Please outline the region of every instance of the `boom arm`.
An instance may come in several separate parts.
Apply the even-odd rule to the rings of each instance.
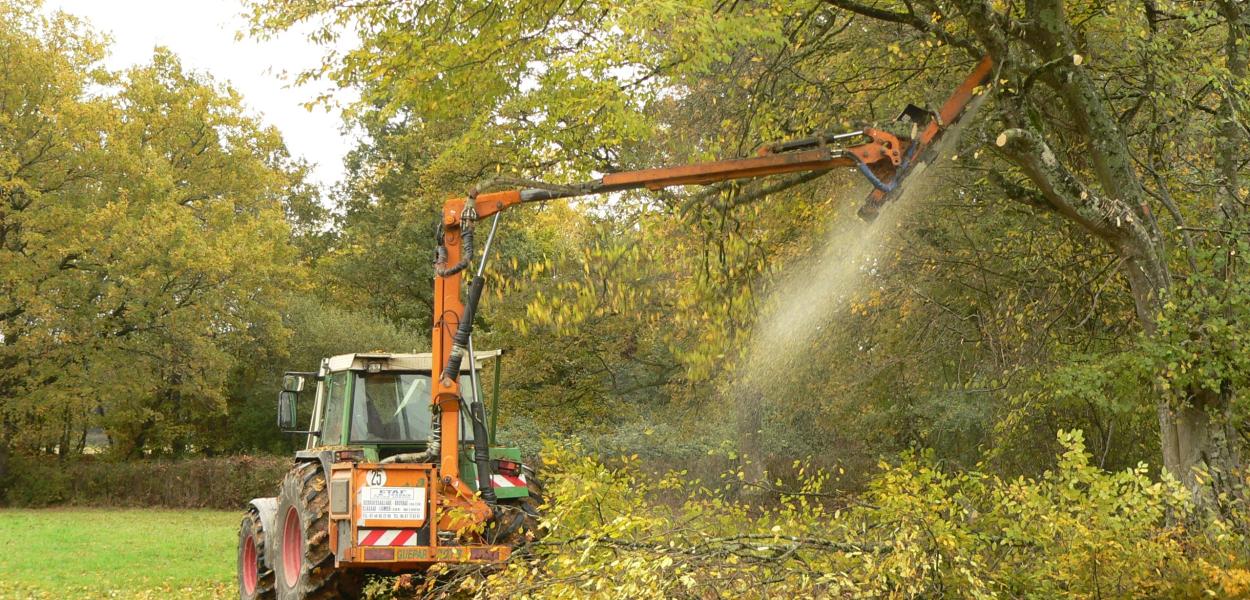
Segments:
[[[433,365],[444,366],[443,376],[434,376],[432,401],[440,415],[440,473],[444,478],[444,485],[463,489],[459,477],[459,421],[461,397],[458,375],[467,347],[482,282],[480,274],[472,279],[467,303],[460,298],[463,271],[471,259],[474,222],[522,203],[640,189],[657,190],[673,186],[698,185],[787,173],[825,171],[840,167],[857,167],[875,186],[859,212],[864,219],[872,219],[883,204],[893,198],[914,166],[927,160],[940,135],[961,117],[975,94],[975,89],[987,81],[993,64],[988,56],[983,58],[935,114],[910,106],[899,119],[912,122],[912,135],[901,137],[881,129],[866,128],[860,131],[795,140],[762,147],[758,156],[682,166],[613,173],[580,185],[522,189],[476,194],[446,201],[442,214],[440,247],[436,270],[432,345]]]

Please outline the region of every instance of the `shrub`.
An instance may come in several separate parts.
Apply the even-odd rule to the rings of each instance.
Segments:
[[[680,471],[661,477],[646,476],[635,459],[615,460],[610,466],[587,456],[577,445],[551,444],[546,450],[548,487],[552,500],[545,523],[549,535],[524,549],[502,571],[429,579],[424,594],[470,594],[480,598],[551,598],[876,597],[889,598],[944,597],[1003,598],[1030,597],[1237,597],[1250,591],[1246,539],[1225,522],[1192,518],[1188,494],[1172,480],[1153,481],[1146,466],[1110,473],[1091,465],[1079,431],[1059,434],[1063,452],[1052,470],[1037,478],[1004,479],[978,471],[948,472],[927,453],[908,454],[894,464],[883,464],[865,494],[855,498],[827,493],[830,475],[798,465],[801,483],[770,507],[728,501],[737,472],[710,484],[690,480]],[[678,504],[653,501],[678,492],[686,499]]]
[[[69,495],[72,484],[72,475],[60,466],[56,460],[31,457],[15,456],[10,459],[5,479],[0,482],[0,490],[3,494],[0,498],[10,505],[30,507],[40,507],[63,503]]]
[[[275,495],[282,477],[291,465],[291,458],[241,456],[172,460],[115,461],[89,456],[62,462],[52,457],[14,457],[2,489],[5,503],[12,506],[37,507],[58,505],[121,507],[149,507],[238,509],[250,498]]]

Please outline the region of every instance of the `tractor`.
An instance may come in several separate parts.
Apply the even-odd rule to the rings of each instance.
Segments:
[[[485,443],[489,476],[479,479],[473,451],[480,440],[493,440],[497,422],[501,351],[475,352],[471,366],[467,360],[458,380],[463,397],[458,424],[459,471],[468,475],[458,491],[441,486],[439,466],[429,463],[441,441],[439,419],[431,419],[432,354],[358,353],[324,358],[318,371],[285,373],[279,399],[279,426],[287,432],[306,435],[305,449],[296,452],[295,465],[283,479],[278,497],[251,499],[239,529],[238,568],[240,597],[246,600],[268,598],[296,599],[357,597],[366,572],[416,571],[435,562],[496,563],[506,558],[514,544],[536,534],[540,489],[532,468],[522,463],[520,449]],[[453,507],[481,495],[479,486],[487,482],[494,498],[488,524],[470,506],[459,512]],[[488,360],[494,367],[489,426],[485,421],[479,370]],[[313,391],[307,429],[296,432],[297,408],[304,392]],[[468,522],[487,525],[473,529]]]
[[[964,114],[992,75],[992,61],[986,56],[936,111],[909,105],[895,121],[883,127],[824,134],[762,146],[756,156],[664,168],[614,172],[581,184],[553,185],[521,180],[519,189],[478,192],[508,182],[502,177],[474,187],[465,197],[447,199],[437,221],[434,266],[433,327],[430,354],[349,354],[327,358],[316,373],[286,373],[279,399],[279,426],[294,430],[299,395],[315,383],[313,407],[306,440],[276,498],[252,499],[242,523],[238,553],[240,598],[291,600],[355,596],[364,572],[420,571],[436,563],[498,564],[508,559],[514,546],[536,536],[541,492],[532,470],[522,462],[519,450],[495,446],[493,433],[497,412],[499,352],[475,353],[471,336],[485,281],[483,275],[503,211],[516,206],[559,199],[691,185],[702,185],[790,173],[819,173],[841,168],[857,168],[873,186],[858,214],[870,220],[885,203],[899,196],[905,178],[922,170],[938,156],[938,141]],[[495,360],[495,399],[488,429],[478,372],[483,361]],[[480,253],[474,241],[479,221],[493,216]],[[461,284],[470,273],[467,292]]]

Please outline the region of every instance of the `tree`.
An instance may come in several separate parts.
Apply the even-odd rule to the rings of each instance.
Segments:
[[[86,222],[84,206],[91,204],[92,191],[87,182],[98,172],[92,163],[105,157],[93,122],[110,114],[106,101],[85,99],[85,87],[105,83],[102,74],[89,68],[100,56],[102,46],[79,31],[78,25],[68,18],[39,19],[30,4],[0,4],[0,45],[5,75],[0,96],[0,191],[4,202],[0,214],[0,272],[0,390],[0,462],[19,437],[28,440],[69,439],[75,432],[69,425],[31,432],[28,428],[48,418],[81,419],[84,411],[78,405],[62,413],[52,401],[41,405],[29,388],[30,382],[54,379],[71,363],[65,354],[46,356],[41,369],[27,358],[42,349],[38,339],[68,336],[57,327],[45,327],[43,336],[35,331],[57,307],[44,291],[69,288],[84,248],[90,246],[96,234]],[[76,240],[54,249],[46,240],[63,234]],[[48,197],[65,197],[58,212],[46,208]]]
[[[286,286],[299,284],[292,262],[296,258],[284,212],[300,183],[300,169],[287,156],[279,135],[243,113],[237,93],[185,69],[171,53],[158,49],[151,63],[116,75],[95,66],[105,48],[77,22],[63,15],[40,17],[34,3],[0,3],[3,74],[0,84],[0,184],[6,206],[0,212],[0,270],[4,271],[0,316],[0,414],[4,424],[0,447],[67,454],[83,450],[86,428],[102,425],[121,454],[134,456],[150,451],[178,451],[191,445],[205,419],[224,412],[227,375],[235,357],[260,338],[279,345],[285,337],[280,318]]]
[[[297,294],[292,297],[286,307],[283,324],[289,335],[280,346],[261,343],[247,349],[246,355],[235,361],[230,374],[227,397],[228,412],[213,414],[201,438],[203,448],[214,451],[247,452],[264,451],[290,454],[304,441],[304,437],[282,434],[274,425],[275,410],[282,374],[286,371],[315,371],[323,358],[341,354],[373,351],[406,352],[428,351],[429,340],[425,328],[401,329],[376,314],[362,309],[351,310],[323,302],[309,295]],[[310,415],[312,394],[303,394],[307,403],[300,406],[298,415],[301,420]]]
[[[1186,208],[1204,222],[1216,221],[1202,210],[1217,210],[1226,221],[1238,222],[1247,200],[1237,184],[1245,148],[1245,129],[1237,114],[1245,68],[1245,15],[1236,3],[1216,3],[1219,11],[1156,2],[1097,4],[1034,1],[999,8],[984,2],[921,3],[921,14],[910,4],[871,6],[856,2],[829,0],[831,5],[875,20],[902,25],[973,56],[986,52],[996,60],[994,118],[1001,128],[994,145],[1013,170],[993,177],[1009,197],[1050,213],[1089,234],[1088,246],[1109,248],[1119,259],[1119,268],[1135,305],[1138,322],[1146,337],[1153,337],[1175,294],[1172,253],[1190,253],[1191,268],[1198,269],[1191,241],[1175,252],[1156,214],[1166,211],[1183,232],[1186,222],[1176,197],[1192,197]],[[1199,491],[1198,468],[1208,469],[1222,487],[1231,483],[1240,467],[1239,443],[1229,417],[1235,390],[1225,381],[1194,382],[1178,395],[1158,393],[1157,404],[1164,466],[1192,489]],[[1194,182],[1187,157],[1219,165],[1206,182]],[[1192,59],[1213,52],[1223,60],[1202,66]],[[1197,141],[1214,135],[1220,142],[1204,150]],[[1143,77],[1124,77],[1125,69],[1139,69]],[[1206,32],[1223,29],[1223,38]],[[1204,193],[1186,183],[1206,187]]]
[[[593,420],[609,425],[631,419],[656,395],[647,393],[667,385],[675,366],[662,343],[651,343],[647,330],[664,306],[642,301],[638,290],[661,290],[654,284],[664,278],[646,274],[639,266],[647,262],[636,227],[608,219],[595,219],[562,205],[552,205],[537,213],[505,218],[487,269],[492,309],[479,314],[476,341],[477,348],[506,348],[505,377],[509,384],[507,423],[543,423],[544,431],[580,429]],[[363,110],[357,118],[368,138],[348,159],[348,178],[336,193],[339,209],[334,243],[316,264],[317,294],[334,304],[355,311],[367,310],[402,328],[427,330],[431,321],[433,225],[441,209],[441,200],[472,180],[497,154],[483,153],[454,171],[435,171],[436,150],[461,133],[461,123],[419,124],[410,107],[399,107],[394,114]],[[592,261],[603,270],[589,273],[582,267]],[[627,297],[637,300],[625,306],[617,300]],[[613,403],[625,399],[629,409]]]

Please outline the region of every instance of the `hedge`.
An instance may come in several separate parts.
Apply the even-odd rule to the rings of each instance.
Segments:
[[[53,457],[12,457],[0,485],[0,502],[13,507],[82,506],[239,509],[251,498],[275,495],[282,478],[293,462],[289,456],[239,456],[169,460],[116,461],[93,457],[85,457],[62,462]]]

